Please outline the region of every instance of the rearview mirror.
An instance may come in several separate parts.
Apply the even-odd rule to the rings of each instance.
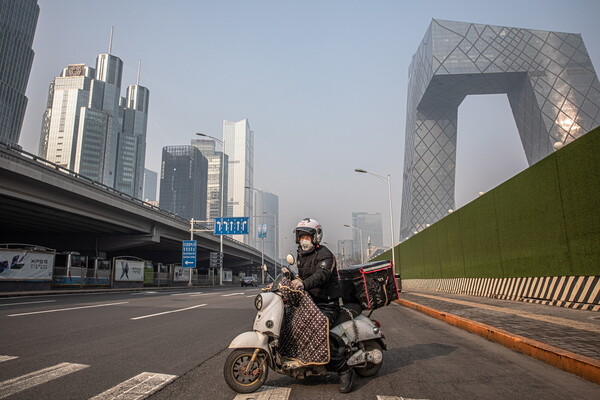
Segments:
[[[293,265],[295,264],[295,260],[294,256],[290,253],[288,253],[286,257],[286,260],[289,265]]]

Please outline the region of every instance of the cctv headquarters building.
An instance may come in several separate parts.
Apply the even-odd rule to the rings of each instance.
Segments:
[[[507,94],[528,163],[532,165],[552,152],[556,143],[567,144],[600,124],[600,84],[580,34],[545,31],[439,20],[432,21],[412,60],[409,73],[402,209],[400,238],[404,240],[447,215],[449,209],[454,209],[455,168],[458,107],[467,95],[484,94]]]

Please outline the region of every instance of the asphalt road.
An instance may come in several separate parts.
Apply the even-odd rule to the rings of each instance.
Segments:
[[[251,328],[255,312],[252,299],[260,290],[253,288],[202,289],[191,290],[24,297],[0,299],[0,398],[17,399],[98,399],[144,398],[143,393],[162,388],[149,399],[235,399],[237,394],[227,387],[222,376],[222,365],[228,353],[227,346],[236,335]],[[284,392],[282,399],[374,399],[385,397],[423,399],[600,399],[600,386],[408,309],[393,305],[374,313],[373,317],[381,322],[389,347],[380,373],[375,378],[359,378],[354,392],[344,395],[338,393],[335,373],[329,380],[318,379],[301,382],[271,372],[266,384],[274,394]],[[275,398],[267,391],[254,395]]]

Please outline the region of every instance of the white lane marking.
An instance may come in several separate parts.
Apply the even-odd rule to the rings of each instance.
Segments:
[[[59,309],[40,311],[24,313],[14,314],[8,315],[9,317],[29,315],[46,313],[59,312],[64,311],[75,310],[91,308],[103,307],[117,305],[130,303],[128,302],[117,302],[115,303],[110,303],[95,305],[75,307]]]
[[[162,374],[149,372],[144,372],[94,397],[89,400],[131,400],[144,399],[157,391],[178,377],[175,375]]]
[[[262,386],[259,390],[253,393],[249,394],[238,394],[233,400],[288,400],[291,390],[291,388],[276,387],[266,386]]]
[[[221,295],[223,297],[227,297],[237,295],[242,295],[246,294],[242,292],[240,293],[233,293],[229,294]]]
[[[245,297],[249,298],[252,297],[256,297],[256,295],[250,295]]]
[[[170,295],[173,296],[178,296],[191,294],[189,293],[185,292],[187,293],[175,293]]]
[[[56,300],[45,300],[47,301],[42,301],[24,302],[14,303],[0,304],[0,307],[5,306],[19,305],[34,304],[43,303],[56,302]]]
[[[181,309],[174,310],[158,313],[147,315],[131,318],[131,320],[136,320],[153,317],[167,314],[179,312],[197,308],[200,307],[206,306],[208,304],[202,304],[194,306],[193,306]]]
[[[141,292],[137,292],[131,293],[132,296],[137,295],[145,295],[152,294],[156,294],[159,292],[153,291],[143,291]]]
[[[13,356],[4,356],[0,355],[0,362],[3,362],[18,358],[19,357]]]
[[[377,400],[428,400],[426,399],[417,399],[400,397],[392,396],[387,396],[377,395]]]
[[[196,292],[198,293],[192,294],[191,293],[190,297],[194,297],[199,296],[206,295],[209,293]]]
[[[10,396],[37,385],[45,383],[52,380],[89,367],[89,365],[70,363],[65,362],[54,366],[43,369],[12,379],[0,382],[0,399]]]

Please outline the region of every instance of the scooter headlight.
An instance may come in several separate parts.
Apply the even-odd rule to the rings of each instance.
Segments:
[[[262,309],[263,305],[263,300],[261,294],[260,294],[256,296],[254,302],[255,308],[259,311]]]

